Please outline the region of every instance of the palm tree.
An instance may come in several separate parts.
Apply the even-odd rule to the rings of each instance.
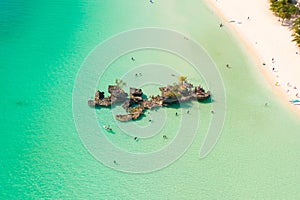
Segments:
[[[291,20],[289,19],[291,19],[293,15],[295,15],[299,14],[299,9],[296,5],[295,7],[295,2],[292,0],[270,0],[271,5],[270,8],[276,15],[282,19],[282,24],[283,24],[285,19]],[[294,37],[292,41],[297,43],[297,44],[300,48],[300,17],[296,18],[298,19],[295,19],[291,28],[292,28],[294,32],[292,35]]]
[[[294,33],[292,35],[294,38],[292,41],[297,43],[298,47],[300,47],[300,28],[296,29],[298,30],[294,30]]]
[[[293,30],[296,31],[300,28],[300,18],[299,17],[295,20],[294,21],[292,27]]]
[[[285,19],[290,20],[292,16],[293,15],[297,14],[298,10],[298,8],[294,5],[287,2],[287,0],[283,0],[279,11],[279,17],[282,18],[282,24],[283,24]]]
[[[278,16],[279,10],[279,6],[280,8],[278,0],[270,0],[271,4],[270,9],[272,11]]]
[[[179,83],[182,84],[187,81],[187,76],[182,76],[184,75],[178,77],[178,79]]]
[[[287,0],[271,0],[271,5],[270,9],[279,17],[282,19],[282,24],[283,24],[285,19],[290,20],[292,16],[298,14],[299,10],[297,6],[294,5],[291,1]]]

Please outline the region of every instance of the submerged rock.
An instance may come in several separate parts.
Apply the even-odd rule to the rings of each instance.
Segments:
[[[108,91],[111,95],[110,98],[112,103],[120,102],[124,102],[127,99],[128,95],[125,91],[118,86],[114,85],[109,85],[108,87]]]
[[[128,114],[124,114],[126,115],[116,115],[115,118],[120,121],[123,122],[129,121],[132,120],[132,115]]]

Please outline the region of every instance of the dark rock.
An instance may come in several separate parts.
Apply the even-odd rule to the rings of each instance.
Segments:
[[[106,97],[108,98],[103,98],[103,99],[98,101],[97,103],[100,107],[101,106],[107,107],[112,105],[112,101],[111,101],[110,97]]]
[[[130,99],[131,99],[136,103],[142,102],[143,100],[142,96],[143,94],[142,90],[140,89],[134,88],[130,88]]]
[[[130,88],[130,95],[135,96],[140,96],[140,98],[143,94],[142,90],[140,89],[134,88]]]
[[[194,92],[193,96],[198,100],[204,100],[209,98],[210,96],[210,91],[206,92],[205,91],[201,86],[196,86],[194,90]]]
[[[100,100],[104,98],[104,92],[102,92],[98,90],[95,94],[95,101]]]

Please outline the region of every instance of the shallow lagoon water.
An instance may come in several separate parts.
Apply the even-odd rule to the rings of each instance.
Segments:
[[[41,198],[63,198],[136,199],[205,199],[220,198],[243,199],[247,198],[264,199],[293,199],[299,196],[300,175],[298,171],[300,167],[300,120],[280,102],[258,72],[254,63],[243,48],[226,27],[220,29],[218,25],[220,21],[201,1],[178,2],[168,1],[150,3],[146,1],[128,1],[108,2],[97,1],[87,2],[73,1],[72,3],[59,1],[43,2],[2,1],[0,8],[0,42],[1,46],[0,73],[1,102],[0,107],[0,149],[0,199]],[[86,56],[96,45],[119,32],[141,27],[159,27],[176,30],[195,40],[204,47],[217,65],[223,80],[227,97],[227,111],[223,132],[213,151],[204,159],[199,159],[199,149],[204,139],[211,117],[211,104],[192,104],[200,108],[200,124],[198,132],[191,146],[183,156],[171,165],[159,171],[145,174],[134,174],[119,172],[105,166],[94,158],[83,146],[78,136],[74,123],[72,112],[72,95],[74,82],[78,71]],[[183,64],[178,58],[159,52],[138,51],[133,54],[137,57],[135,65],[130,60],[131,55],[123,56],[108,68],[117,74],[109,73],[99,87],[110,83],[127,71],[124,67],[132,68],[136,65],[158,62],[167,64],[176,68]],[[125,134],[107,135],[116,145],[134,152],[148,152],[164,146],[168,141],[163,140],[160,133],[149,140],[141,140],[137,142]],[[165,112],[168,120],[175,120],[175,107],[158,111]],[[167,122],[166,131],[175,132],[177,127]],[[193,73],[186,72],[193,82],[202,81],[201,77],[193,77]],[[155,87],[149,85],[144,88],[147,93],[156,93]],[[147,125],[148,114],[138,124]],[[99,122],[103,120],[101,111],[97,109]],[[105,113],[111,117],[104,120],[113,120],[109,111]],[[226,63],[230,63],[231,69],[225,67]],[[170,140],[177,135],[169,134]],[[265,108],[265,102],[270,104]]]

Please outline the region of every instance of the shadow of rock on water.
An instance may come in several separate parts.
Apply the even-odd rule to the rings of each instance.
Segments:
[[[191,108],[192,107],[192,103],[188,102],[183,102],[185,103],[174,103],[167,106],[167,108],[177,109],[184,108]]]
[[[147,95],[143,93],[142,95],[142,99],[148,99],[148,96]]]
[[[211,97],[210,95],[210,97],[204,100],[198,100],[199,103],[208,104],[215,102]]]

